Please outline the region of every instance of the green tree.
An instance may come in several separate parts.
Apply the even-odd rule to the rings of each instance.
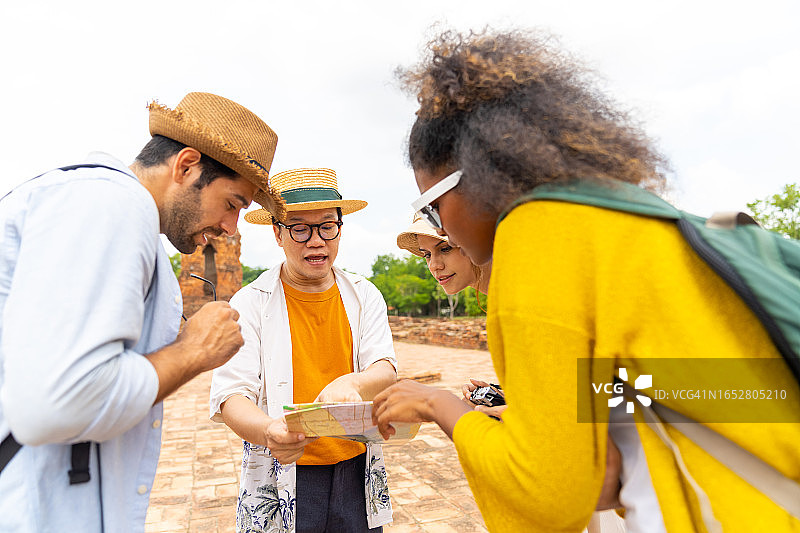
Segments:
[[[487,307],[487,296],[477,291],[471,287],[467,287],[462,293],[464,296],[466,311],[467,316],[485,316]]]
[[[177,253],[169,257],[173,271],[176,277],[179,278],[181,271],[181,253]]]
[[[747,204],[757,221],[765,228],[785,235],[794,239],[800,239],[800,189],[797,184],[785,184],[781,193],[759,200]]]
[[[269,269],[264,268],[253,268],[242,264],[243,277],[242,282],[242,287],[247,285],[256,279],[259,275]]]
[[[448,316],[451,320],[456,316],[461,316],[468,312],[465,302],[465,292],[461,291],[455,294],[447,294],[441,286],[437,282],[435,290],[433,295],[437,305],[436,316]]]
[[[371,267],[372,271],[372,277],[388,273],[397,267],[400,260],[392,254],[381,254],[376,257]]]
[[[431,314],[436,307],[437,302],[434,298],[434,293],[438,284],[428,271],[426,263],[423,259],[413,255],[405,258],[399,258],[391,254],[378,255],[373,263],[372,268],[372,275],[369,279],[373,282],[382,294],[388,306],[398,313],[410,315]]]
[[[412,274],[399,274],[394,281],[395,285],[393,294],[397,309],[408,314],[423,314],[431,299],[430,284],[428,280],[419,277]]]

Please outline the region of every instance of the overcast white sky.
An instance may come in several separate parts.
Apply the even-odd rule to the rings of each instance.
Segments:
[[[80,161],[90,150],[104,150],[129,163],[148,139],[146,104],[154,98],[173,108],[188,91],[208,91],[233,99],[255,112],[278,133],[279,142],[272,173],[296,167],[325,166],[336,169],[343,197],[368,200],[369,207],[346,218],[337,265],[367,275],[376,254],[399,253],[394,238],[410,221],[410,202],[418,195],[410,169],[405,164],[404,145],[416,105],[394,82],[393,69],[417,62],[433,23],[461,30],[485,27],[539,27],[560,36],[563,44],[603,75],[610,93],[637,115],[675,167],[673,202],[702,216],[721,209],[745,209],[745,203],[779,191],[783,184],[800,181],[795,162],[800,154],[800,3],[793,1],[615,1],[579,0],[346,2],[195,1],[26,1],[0,5],[0,91],[3,113],[0,131],[0,194],[44,170]],[[242,224],[242,262],[253,267],[276,264],[282,256],[269,227]]]

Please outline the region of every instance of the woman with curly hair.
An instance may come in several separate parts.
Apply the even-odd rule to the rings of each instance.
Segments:
[[[579,203],[553,200],[521,201],[521,197],[542,186],[565,184],[586,195],[627,187],[662,191],[668,164],[634,123],[597,89],[586,70],[553,45],[553,39],[518,32],[459,35],[447,32],[430,43],[431,57],[400,75],[421,104],[409,138],[409,157],[422,198],[413,204],[478,266],[493,261],[487,323],[489,347],[508,406],[500,422],[472,410],[453,394],[409,381],[399,382],[375,397],[373,417],[384,435],[392,433],[391,421],[434,421],[452,438],[476,500],[490,531],[581,531],[588,523],[603,485],[608,431],[622,452],[622,492],[628,531],[800,531],[800,521],[668,425],[666,431],[670,449],[647,424],[609,424],[609,395],[592,395],[593,384],[611,382],[615,375],[652,376],[662,390],[685,387],[687,374],[700,389],[714,382],[717,366],[707,364],[708,359],[736,360],[755,388],[788,390],[791,400],[769,406],[771,415],[794,421],[800,409],[797,385],[761,323],[733,290],[690,248],[673,222]],[[662,404],[706,425],[795,481],[800,479],[800,423],[716,423],[723,408],[669,397]],[[641,422],[641,407],[632,416],[623,411],[619,418]]]

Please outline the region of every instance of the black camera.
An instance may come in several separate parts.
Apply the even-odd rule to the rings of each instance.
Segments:
[[[470,395],[470,401],[478,405],[482,405],[490,407],[505,405],[506,404],[503,392],[499,384],[490,384],[489,386],[476,388]]]

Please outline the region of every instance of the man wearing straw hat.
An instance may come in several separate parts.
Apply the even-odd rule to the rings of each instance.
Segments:
[[[164,233],[180,252],[189,253],[212,236],[235,233],[239,211],[255,200],[268,208],[279,210],[281,199],[270,194],[266,181],[278,138],[267,125],[247,109],[227,99],[207,93],[189,93],[174,110],[153,102],[149,105],[151,138],[130,167],[107,154],[92,153],[84,163],[50,171],[17,187],[0,201],[2,260],[0,264],[0,437],[2,441],[0,484],[0,531],[142,531],[159,454],[163,399],[194,376],[226,362],[242,344],[237,312],[224,302],[209,303],[188,320],[179,336],[183,299],[158,233]]]
[[[211,419],[225,423],[244,439],[244,457],[237,513],[237,531],[326,532],[352,532],[381,531],[392,515],[380,446],[332,438],[307,439],[300,433],[289,433],[282,412],[282,405],[318,401],[367,401],[396,380],[396,363],[386,305],[378,289],[366,279],[334,267],[341,235],[342,216],[364,208],[366,201],[341,199],[334,170],[316,168],[291,170],[274,175],[269,183],[285,199],[286,216],[276,216],[264,209],[245,214],[246,222],[272,225],[277,243],[282,247],[287,259],[235,294],[230,303],[239,312],[245,346],[228,362],[214,371],[211,390]]]

